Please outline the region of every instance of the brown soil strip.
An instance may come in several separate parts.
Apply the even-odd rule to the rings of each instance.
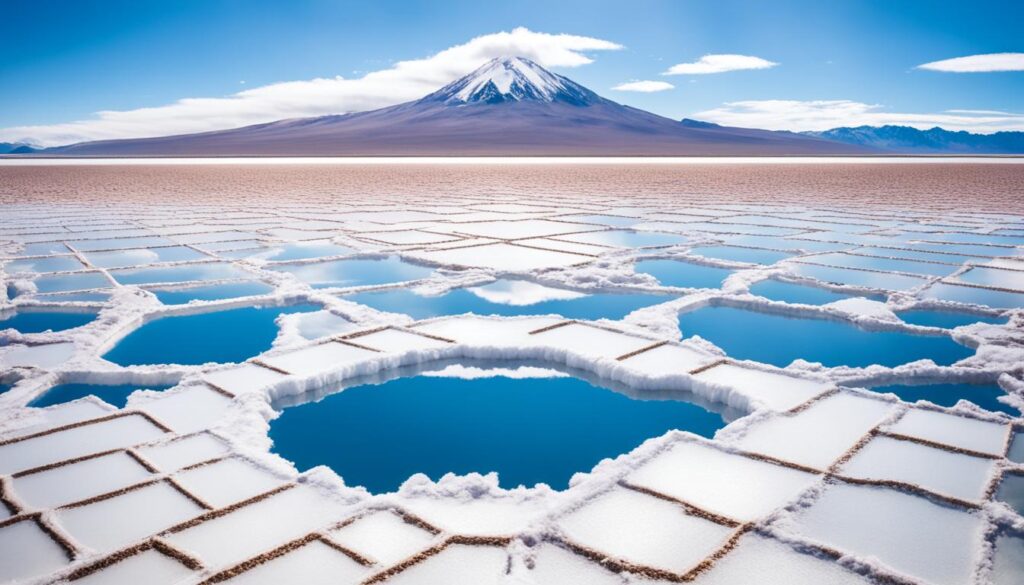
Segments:
[[[830,474],[831,478],[853,485],[885,487],[908,493],[928,499],[936,500],[949,505],[974,510],[980,509],[980,504],[975,503],[944,495],[934,492],[917,485],[894,480],[883,480],[854,478],[836,474]]]
[[[436,527],[420,517],[404,510],[395,508],[393,512],[400,516],[402,520],[406,523],[426,531],[436,536],[441,533],[441,529]]]
[[[341,339],[345,340],[356,339],[368,335],[388,330],[394,328],[390,326],[382,326],[378,327],[339,336],[339,337],[335,339]]]
[[[72,509],[86,506],[120,496],[158,483],[164,480],[160,479],[153,479],[135,484],[116,490],[60,506],[58,509]]]
[[[954,453],[989,459],[1001,459],[1001,455],[995,455],[943,444],[929,440],[887,431],[879,431],[879,435],[895,439],[907,441],[942,450]]]
[[[34,516],[34,520],[40,529],[63,549],[69,560],[74,560],[78,552],[74,543],[70,541],[62,534],[56,530],[45,521],[40,513]]]
[[[205,513],[189,520],[164,530],[164,534],[173,534],[178,533],[203,523],[223,516],[242,508],[259,502],[292,488],[296,487],[296,484],[286,484],[243,501]]]
[[[154,473],[160,473],[161,471],[153,464],[132,448],[125,449],[125,453],[132,458],[149,472]]]
[[[230,458],[230,455],[224,455],[226,456],[221,456],[188,465],[179,469],[174,473],[179,473],[184,472],[203,467],[223,461]]]
[[[369,351],[376,353],[383,353],[381,350],[371,347],[357,343],[346,340],[335,339],[331,341],[344,345],[347,345],[353,347]]]
[[[236,395],[229,391],[219,386],[208,381],[204,380],[204,384],[217,393],[230,399],[235,399]]]
[[[695,368],[688,373],[691,375],[696,375],[715,367],[726,364],[730,363],[730,360],[726,359],[719,359],[704,365]]]
[[[417,335],[431,339],[451,344],[457,343],[455,340],[440,336],[410,329],[398,329],[398,330],[416,334]]]
[[[836,474],[839,467],[850,461],[854,456],[878,435],[878,427],[876,426],[863,436],[843,454],[830,465],[827,471],[830,474]]]
[[[441,543],[427,549],[363,581],[361,585],[370,585],[381,582],[441,552],[449,546],[458,544],[476,546],[489,546],[504,547],[511,543],[512,537],[485,537],[463,536],[452,536]]]
[[[550,252],[557,253],[574,255],[594,259],[599,256],[575,251],[563,250],[557,250],[540,246],[524,244],[519,241],[507,241],[506,243],[511,246]]]
[[[291,373],[285,370],[269,364],[259,359],[254,358],[249,360],[248,362],[256,365],[278,373],[288,376],[292,375]]]
[[[374,561],[346,547],[323,535],[319,535],[319,540],[326,545],[349,557],[356,562],[366,567],[370,567],[374,565]]]
[[[715,563],[724,557],[734,549],[738,544],[742,536],[752,529],[752,525],[748,524],[743,524],[728,538],[726,542],[713,553],[698,563],[698,564],[683,575],[683,580],[689,582],[711,569]]]
[[[664,340],[665,341],[656,342],[638,349],[614,358],[618,361],[623,361],[635,356],[668,344],[670,341]]]
[[[567,326],[578,322],[574,320],[566,320],[568,321],[563,321],[528,332],[529,335],[534,335],[542,333],[559,328]]]
[[[198,570],[203,568],[202,563],[193,557],[173,547],[160,539],[154,538],[147,541],[116,552],[94,563],[78,568],[67,576],[67,581],[74,581],[88,576],[149,550],[155,550],[160,553],[179,562],[186,567],[192,570]]]
[[[142,416],[165,432],[173,432],[144,413],[136,411],[123,411],[108,415],[83,421],[80,421],[34,433],[27,435],[0,441],[0,446],[16,443],[64,431],[109,421],[128,416]]]
[[[168,477],[165,481],[173,488],[185,497],[201,508],[208,510],[213,510],[215,507],[190,491],[179,483],[174,477]]]
[[[73,464],[110,455],[119,452],[125,451],[125,449],[113,449],[110,450],[65,460],[17,472],[11,475],[12,478],[18,478],[34,474],[43,472]]]
[[[251,558],[225,570],[217,573],[201,583],[200,585],[210,585],[228,580],[256,567],[283,556],[300,548],[320,538],[318,534],[313,533],[287,543],[272,550]]]
[[[799,404],[788,411],[786,413],[790,415],[794,415],[807,410],[818,402],[825,399],[833,396],[839,393],[839,388],[832,388]]]
[[[11,517],[12,516],[17,516],[22,511],[20,506],[11,499],[9,495],[10,491],[9,481],[5,476],[0,476],[0,505],[7,509]]]
[[[766,455],[750,452],[742,452],[741,455],[750,459],[763,462],[781,466],[796,470],[819,475],[823,475],[827,473],[826,471],[817,469],[806,465],[796,463]]]
[[[604,553],[564,539],[559,539],[559,543],[572,552],[597,564],[612,572],[617,573],[628,572],[655,581],[660,580],[677,583],[685,582],[685,577],[667,570],[638,565],[621,559],[613,558]]]
[[[741,522],[713,512],[708,511],[704,509],[669,495],[647,488],[620,481],[619,485],[627,489],[681,506],[689,515],[701,518],[717,524],[731,528],[736,528],[740,526]]]

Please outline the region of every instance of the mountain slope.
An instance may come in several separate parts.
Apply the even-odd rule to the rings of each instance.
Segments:
[[[217,132],[154,138],[92,142],[50,149],[45,154],[114,156],[347,155],[731,155],[847,154],[869,152],[867,148],[797,134],[722,127],[692,127],[664,117],[613,102],[576,83],[521,57],[494,59],[468,75],[419,100],[368,112],[282,121]]]
[[[808,132],[804,134],[848,144],[873,148],[891,152],[927,154],[1024,154],[1024,132],[999,132],[987,135],[969,133],[965,131],[951,131],[936,127],[926,130],[903,126],[888,125],[879,127],[865,126],[836,128],[821,132]]]

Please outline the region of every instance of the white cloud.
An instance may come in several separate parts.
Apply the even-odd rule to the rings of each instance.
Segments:
[[[618,91],[649,93],[664,91],[674,89],[675,86],[670,83],[661,81],[641,80],[618,84],[611,89]]]
[[[25,142],[45,146],[59,145],[82,141],[157,136],[218,130],[290,118],[305,117],[369,110],[419,98],[470,72],[492,58],[509,55],[524,56],[546,67],[576,67],[593,62],[584,52],[622,49],[617,43],[592,37],[534,32],[525,28],[480,36],[423,59],[396,62],[391,68],[372,72],[354,80],[340,77],[284,82],[249,89],[224,97],[182,99],[170,104],[124,111],[100,111],[91,119],[51,125],[13,127],[0,129],[0,142]]]
[[[1006,130],[1024,131],[1024,115],[1001,112],[954,110],[937,113],[909,113],[887,112],[879,105],[846,100],[826,100],[808,101],[786,100],[750,100],[725,103],[720,107],[693,114],[688,117],[724,125],[775,130],[808,131],[819,131],[842,126],[861,126],[902,125],[925,129],[937,126],[950,130],[964,130],[977,133],[990,133]]]
[[[739,70],[766,69],[774,67],[779,64],[759,57],[734,54],[713,54],[703,56],[697,62],[675,64],[662,74],[664,75],[703,74],[720,73]]]
[[[922,64],[917,68],[935,71],[960,73],[991,72],[1024,71],[1024,53],[995,53],[991,54],[981,54],[943,60]]]

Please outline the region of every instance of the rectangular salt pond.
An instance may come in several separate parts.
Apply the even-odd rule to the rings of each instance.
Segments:
[[[154,268],[128,269],[116,270],[111,271],[111,275],[122,285],[139,285],[161,283],[170,283],[209,280],[220,280],[254,278],[253,274],[228,263],[214,262]]]
[[[100,272],[87,271],[66,274],[43,276],[36,278],[33,282],[36,287],[37,292],[42,293],[62,292],[103,288],[110,288],[113,284]]]
[[[556,238],[561,240],[612,247],[635,248],[664,247],[684,244],[688,239],[682,235],[654,232],[643,232],[624,230],[610,230],[560,236]]]
[[[85,325],[91,322],[96,318],[96,314],[91,312],[86,313],[32,310],[20,310],[16,311],[0,313],[0,330],[10,328],[24,334],[31,333],[39,333],[47,331],[62,331]]]
[[[1014,417],[1020,416],[1019,412],[1008,405],[998,401],[997,398],[1007,394],[996,384],[936,383],[929,384],[900,384],[874,387],[870,388],[874,392],[895,394],[905,401],[913,403],[919,400],[926,400],[939,405],[949,407],[954,405],[961,399],[967,400],[987,410],[992,411],[1004,412]]]
[[[248,281],[244,282],[227,283],[161,290],[156,288],[150,290],[163,304],[168,305],[186,304],[194,300],[209,301],[268,294],[274,290],[271,286],[258,281]]]
[[[126,404],[129,395],[135,391],[141,389],[156,391],[162,391],[172,387],[168,385],[136,385],[132,384],[116,385],[108,385],[77,383],[67,383],[54,386],[30,402],[29,407],[41,408],[68,402],[91,395],[119,408],[123,408]]]
[[[557,314],[570,319],[620,319],[634,310],[672,300],[673,296],[648,294],[587,294],[574,291],[543,286],[528,281],[500,280],[487,285],[453,290],[440,296],[421,296],[406,288],[360,293],[343,297],[347,300],[370,306],[378,310],[408,314],[417,320],[446,315],[456,315],[470,312],[480,315],[497,315],[508,316],[542,314]]]
[[[801,262],[792,264],[792,269],[799,275],[830,283],[884,290],[906,291],[926,284],[924,277],[918,277],[845,268],[838,268]]]
[[[776,301],[797,304],[822,305],[849,298],[851,295],[835,292],[818,286],[786,282],[773,279],[765,279],[750,286],[749,293]]]
[[[662,286],[688,288],[719,288],[723,282],[733,271],[728,269],[709,266],[683,261],[667,260],[644,260],[636,262],[635,267],[636,272],[648,274],[655,277]]]
[[[764,249],[724,246],[709,246],[691,248],[690,253],[708,258],[756,264],[770,265],[792,256],[790,253]]]
[[[83,269],[85,266],[74,256],[67,255],[65,256],[57,256],[38,258],[32,258],[14,259],[4,264],[4,269],[7,273],[12,274],[23,272],[32,272],[36,273],[72,271]]]
[[[1024,475],[1007,472],[1003,477],[995,496],[996,499],[1006,503],[1016,510],[1018,514],[1024,515]]]
[[[947,328],[951,329],[957,327],[977,323],[1001,324],[1006,323],[1008,319],[1004,317],[991,317],[964,312],[931,310],[910,310],[897,312],[897,314],[904,322],[917,325]]]
[[[736,308],[711,306],[680,314],[679,325],[684,339],[696,334],[724,349],[729,357],[756,361],[784,367],[796,359],[818,362],[830,367],[843,365],[865,367],[874,364],[893,366],[921,359],[931,359],[941,365],[947,365],[974,354],[973,350],[958,344],[947,336],[926,336],[887,331],[865,331],[845,322],[813,318],[799,318]]]
[[[942,264],[868,256],[862,256],[839,252],[809,257],[809,261],[819,264],[834,266],[890,272],[899,272],[927,276],[948,276],[960,268],[956,265]]]
[[[222,257],[235,259],[256,258],[267,261],[285,261],[300,260],[324,257],[339,256],[352,253],[355,249],[325,241],[310,241],[267,247],[229,251],[218,253]]]
[[[1024,307],[1024,293],[1009,292],[968,286],[961,286],[953,284],[936,283],[925,290],[921,295],[925,298],[935,299],[986,306],[994,308],[1017,308]]]
[[[384,259],[357,259],[274,266],[272,270],[290,273],[300,280],[315,288],[334,288],[389,284],[426,278],[433,273],[433,269],[405,262],[393,255]]]
[[[649,438],[659,436],[672,429],[683,429],[708,437],[725,424],[720,415],[683,400],[637,399],[546,368],[467,363],[461,366],[423,371],[418,375],[348,387],[334,394],[293,398],[274,405],[284,413],[271,423],[270,435],[275,452],[294,462],[301,471],[322,464],[332,467],[350,486],[361,485],[376,493],[394,491],[414,473],[424,473],[436,480],[449,471],[460,474],[497,471],[503,487],[544,483],[562,490],[575,472],[587,472],[602,459],[627,452]]]
[[[84,254],[86,258],[93,266],[101,268],[117,268],[169,262],[177,262],[208,259],[208,256],[193,249],[185,246],[170,246],[153,248],[135,249],[101,252],[89,252]]]
[[[240,362],[268,350],[279,332],[275,320],[281,313],[305,312],[321,310],[320,306],[306,304],[280,307],[247,307],[187,315],[163,317],[146,323],[128,335],[101,357],[119,365],[171,364],[195,365],[213,362]]]

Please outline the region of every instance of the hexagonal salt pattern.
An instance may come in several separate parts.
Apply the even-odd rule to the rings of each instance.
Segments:
[[[1022,334],[1024,215],[963,211],[922,203],[917,209],[733,200],[681,193],[612,195],[448,193],[441,194],[287,195],[260,208],[220,199],[152,205],[6,204],[0,216],[0,312],[26,307],[99,313],[100,318],[72,330],[49,332],[0,331],[0,582],[149,583],[350,583],[594,585],[660,582],[798,584],[1022,582],[1024,541],[999,479],[1024,473],[1022,419],[965,405],[912,404],[857,389],[929,377],[998,385],[1019,402]],[[635,399],[683,396],[719,407],[731,423],[711,440],[672,431],[577,476],[565,492],[537,489],[502,490],[491,477],[415,478],[394,494],[371,494],[320,467],[301,474],[270,451],[266,428],[276,401],[429,361],[471,359],[555,364],[626,387]],[[677,314],[703,306],[732,306],[797,318],[825,318],[901,333],[950,336],[950,331],[908,324],[887,313],[933,310],[987,318],[957,329],[952,337],[974,353],[964,362],[940,369],[923,362],[897,368],[822,367],[798,362],[786,369],[742,361],[704,340],[680,335]],[[240,364],[116,366],[99,357],[141,324],[160,317],[284,303],[323,306],[316,312],[279,319],[273,348]],[[348,300],[356,293],[414,287],[423,296],[504,281],[603,295],[656,293],[665,299],[617,319],[569,320],[557,314],[501,318],[472,314],[417,321]],[[49,388],[70,379],[173,387],[161,393],[137,391],[123,410],[89,397],[39,410],[26,405]],[[636,266],[648,259],[704,263],[730,280],[696,292],[661,286]],[[767,278],[828,298],[818,305],[767,299],[747,293]],[[869,296],[878,302],[826,302],[841,296]]]

